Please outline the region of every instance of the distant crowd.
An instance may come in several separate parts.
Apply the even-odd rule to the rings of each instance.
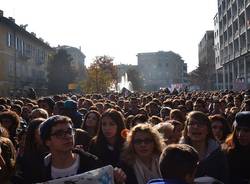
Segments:
[[[63,94],[37,98],[35,92],[31,90],[31,96],[27,97],[14,98],[0,97],[0,183],[28,184],[46,181],[75,175],[108,165],[112,165],[114,169],[113,173],[115,183],[128,184],[185,184],[198,183],[202,180],[206,180],[212,183],[239,184],[250,184],[250,91],[221,91],[179,92],[175,89],[174,93],[164,90],[153,92],[116,93],[79,95],[75,94]]]

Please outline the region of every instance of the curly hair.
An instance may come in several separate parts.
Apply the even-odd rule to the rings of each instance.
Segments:
[[[160,155],[165,145],[162,137],[158,131],[152,127],[152,125],[148,123],[144,123],[146,124],[139,124],[133,127],[128,134],[126,138],[126,141],[123,150],[121,154],[121,160],[131,165],[133,164],[136,156],[135,150],[133,145],[133,141],[135,136],[137,132],[143,132],[147,133],[151,135],[154,141],[154,152],[156,155]]]
[[[17,113],[12,111],[8,110],[10,111],[5,111],[0,113],[0,123],[3,119],[7,119],[11,120],[12,123],[11,124],[8,130],[10,137],[10,138],[14,138],[16,135],[16,129],[19,127],[20,123],[20,119],[18,115],[16,114]]]

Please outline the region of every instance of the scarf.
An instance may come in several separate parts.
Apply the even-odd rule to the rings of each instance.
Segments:
[[[151,164],[151,169],[150,169],[138,158],[136,158],[135,163],[133,166],[138,183],[139,184],[146,184],[149,180],[159,178],[161,177],[159,166],[159,157],[157,156],[153,156]]]

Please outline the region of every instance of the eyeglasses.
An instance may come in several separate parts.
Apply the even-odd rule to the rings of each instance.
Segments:
[[[71,128],[66,129],[68,130],[58,130],[53,133],[51,133],[51,136],[54,136],[59,139],[64,138],[67,136],[65,135],[70,135],[71,136],[75,135],[75,129]]]
[[[149,138],[144,138],[146,139],[135,139],[133,140],[133,144],[137,145],[141,145],[143,143],[147,145],[148,145],[154,142],[153,139]]]

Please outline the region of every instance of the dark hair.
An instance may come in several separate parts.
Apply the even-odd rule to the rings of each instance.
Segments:
[[[52,128],[58,124],[63,123],[68,123],[72,124],[72,122],[70,118],[66,116],[58,115],[54,115],[47,119],[41,124],[40,124],[39,128],[41,140],[42,140],[45,145],[46,140],[50,139],[51,133]]]
[[[117,139],[115,145],[115,147],[121,148],[125,140],[126,139],[121,136],[122,129],[123,131],[125,128],[124,117],[121,112],[118,111],[114,109],[109,108],[111,109],[108,109],[103,113],[101,117],[99,126],[97,134],[97,136],[95,136],[93,140],[97,143],[96,144],[101,146],[107,144],[107,141],[105,137],[104,136],[102,129],[102,125],[103,121],[102,121],[104,117],[109,117],[116,123],[117,127],[116,137]]]
[[[26,137],[25,141],[24,152],[34,151],[38,148],[37,147],[35,139],[35,132],[39,127],[40,124],[44,121],[46,120],[42,118],[35,118],[37,119],[33,119],[29,124],[29,126],[27,130]]]
[[[87,112],[84,118],[84,120],[82,124],[82,127],[81,128],[86,131],[87,131],[86,122],[87,118],[91,113],[95,114],[95,115],[97,118],[97,124],[95,130],[95,135],[97,133],[99,126],[100,122],[100,118],[101,116],[99,112],[95,110],[91,110]]]
[[[223,127],[222,131],[223,133],[222,140],[224,141],[226,139],[230,132],[230,129],[227,121],[223,116],[219,114],[216,114],[212,116],[209,116],[209,119],[211,123],[212,126],[213,122],[217,121],[221,122],[221,123]]]
[[[166,147],[163,151],[160,157],[159,164],[161,173],[163,178],[166,179],[182,179],[184,180],[186,175],[191,174],[193,174],[197,166],[198,160],[199,162],[199,157],[197,151],[192,147],[188,145],[184,144],[171,144]]]
[[[212,138],[213,140],[214,136],[213,135],[210,121],[207,115],[204,113],[200,111],[191,111],[187,116],[183,133],[183,135],[185,142],[190,143],[190,139],[187,134],[188,132],[187,127],[189,126],[187,126],[190,120],[190,119],[194,119],[198,121],[206,123],[206,125],[208,129],[207,142],[208,140],[208,139]]]
[[[18,115],[17,116],[16,112],[10,111],[3,111],[5,112],[1,112],[0,115],[0,121],[1,123],[2,119],[10,119],[12,122],[10,127],[8,131],[10,135],[10,139],[12,140],[16,135],[16,129],[19,127],[20,123],[20,119]]]

